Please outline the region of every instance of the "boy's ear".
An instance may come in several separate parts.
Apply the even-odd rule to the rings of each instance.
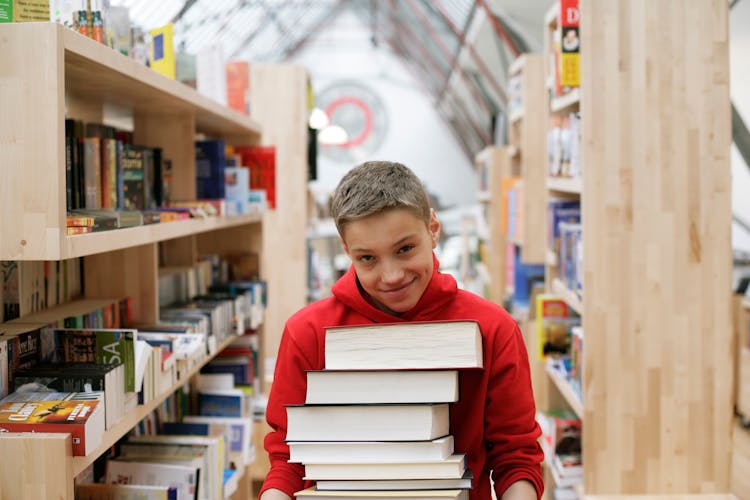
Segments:
[[[436,213],[433,208],[430,211],[430,218],[428,228],[431,234],[432,246],[433,250],[436,247],[440,237],[441,229],[441,224],[437,218]]]

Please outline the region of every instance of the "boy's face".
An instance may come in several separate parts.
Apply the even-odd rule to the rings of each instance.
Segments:
[[[433,211],[428,226],[420,219],[405,209],[394,209],[348,223],[343,229],[342,240],[346,252],[352,261],[360,283],[364,289],[381,309],[393,313],[403,313],[411,309],[416,305],[430,281],[433,271],[433,257],[432,252],[438,241],[440,225]]]

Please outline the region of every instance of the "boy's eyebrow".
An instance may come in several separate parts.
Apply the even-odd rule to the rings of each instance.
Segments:
[[[414,237],[416,235],[414,234],[409,234],[401,238],[392,245],[394,247],[401,245],[406,241]],[[371,252],[371,250],[366,248],[356,247],[352,247],[351,249],[350,247],[350,252]]]

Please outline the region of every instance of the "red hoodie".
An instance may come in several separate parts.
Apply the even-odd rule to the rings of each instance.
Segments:
[[[467,464],[474,476],[470,500],[487,500],[491,498],[489,474],[493,477],[498,498],[515,481],[527,479],[535,486],[539,499],[544,491],[540,464],[544,457],[538,441],[541,431],[535,420],[535,407],[531,384],[527,353],[522,335],[515,321],[499,306],[476,295],[458,288],[452,276],[438,272],[438,263],[435,258],[434,272],[428,287],[415,307],[399,317],[383,312],[364,299],[359,290],[353,267],[332,288],[333,296],[314,303],[298,311],[287,321],[280,344],[266,415],[268,423],[275,430],[265,437],[265,446],[270,458],[271,467],[260,493],[273,487],[291,495],[309,485],[303,481],[304,469],[301,464],[288,463],[289,449],[285,442],[287,422],[285,404],[304,404],[306,392],[306,370],[324,369],[325,326],[469,319],[479,321],[483,338],[483,370],[462,370],[459,380],[459,402],[450,405],[450,428],[454,438],[456,452],[466,453]]]

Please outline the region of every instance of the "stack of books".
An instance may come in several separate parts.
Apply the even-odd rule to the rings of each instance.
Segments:
[[[465,455],[454,449],[454,440],[449,427],[449,404],[459,401],[459,369],[482,368],[482,342],[478,323],[471,321],[450,321],[334,327],[326,330],[325,359],[327,369],[308,372],[305,404],[287,406],[288,427],[287,434],[291,462],[305,464],[305,479],[315,481],[317,486],[296,493],[298,498],[415,498],[466,499],[472,483],[472,473],[466,468]]]

